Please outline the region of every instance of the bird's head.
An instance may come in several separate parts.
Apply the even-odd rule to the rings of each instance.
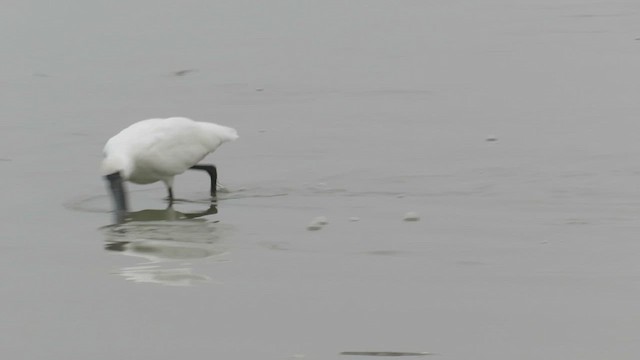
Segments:
[[[105,156],[102,162],[101,167],[101,172],[103,176],[106,176],[115,173],[120,173],[124,180],[127,180],[131,174],[132,170],[132,166],[131,162],[128,157],[118,154],[113,154],[105,153]]]

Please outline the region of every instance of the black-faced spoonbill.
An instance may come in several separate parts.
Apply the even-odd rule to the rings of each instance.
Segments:
[[[114,198],[118,219],[123,219],[128,209],[127,198],[123,184],[127,180],[137,184],[148,184],[161,181],[167,186],[170,204],[173,199],[172,189],[174,177],[190,169],[207,171],[211,179],[211,196],[216,196],[217,169],[213,165],[197,163],[217,149],[221,144],[238,138],[237,131],[232,128],[208,122],[197,122],[181,116],[163,119],[148,119],[133,124],[108,140],[104,148],[105,157],[102,163],[102,172],[109,183],[111,192]]]

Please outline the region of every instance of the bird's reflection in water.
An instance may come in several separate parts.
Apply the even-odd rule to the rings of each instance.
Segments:
[[[179,286],[187,286],[210,281],[208,276],[194,273],[190,262],[195,260],[214,257],[221,257],[226,251],[221,241],[226,228],[220,224],[199,217],[217,213],[217,208],[213,205],[204,211],[195,213],[185,213],[177,211],[170,206],[163,210],[150,209],[128,213],[126,222],[106,228],[106,250],[144,259],[145,261],[135,266],[121,268],[116,272],[128,280],[141,283],[152,283]]]
[[[184,213],[175,210],[171,204],[165,209],[147,209],[134,212],[121,213],[115,212],[115,224],[121,224],[133,222],[164,221],[172,221],[189,219],[193,219],[213,214],[217,214],[217,207],[215,203],[212,203],[206,211]]]

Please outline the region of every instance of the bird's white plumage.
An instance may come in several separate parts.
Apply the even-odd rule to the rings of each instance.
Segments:
[[[163,119],[150,119],[136,122],[108,140],[104,148],[105,159],[102,164],[102,170],[104,175],[119,171],[125,180],[140,184],[147,184],[162,180],[168,187],[172,186],[174,176],[183,173],[219,147],[224,142],[237,139],[238,135],[235,129],[217,124],[204,122],[198,122],[182,117],[174,117]]]

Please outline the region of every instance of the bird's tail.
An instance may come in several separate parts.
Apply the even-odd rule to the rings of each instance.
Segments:
[[[221,142],[224,142],[236,140],[239,136],[237,130],[233,128],[217,124],[211,123],[203,123],[215,136],[219,138]]]

